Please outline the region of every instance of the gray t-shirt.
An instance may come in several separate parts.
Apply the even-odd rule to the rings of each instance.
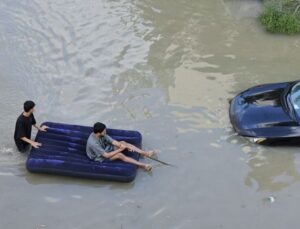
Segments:
[[[112,145],[112,143],[114,140],[114,139],[107,135],[105,135],[102,137],[101,137],[98,139],[94,133],[91,133],[87,141],[86,150],[87,155],[90,159],[103,162],[102,161],[106,158],[103,157],[103,153],[106,152],[110,152],[114,150],[114,145]]]

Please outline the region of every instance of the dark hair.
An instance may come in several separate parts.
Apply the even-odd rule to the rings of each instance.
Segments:
[[[35,107],[35,103],[32,101],[25,101],[24,106],[24,111],[27,112],[31,110],[31,109]]]
[[[98,133],[102,133],[106,128],[105,124],[98,122],[94,124],[93,131],[95,134]]]

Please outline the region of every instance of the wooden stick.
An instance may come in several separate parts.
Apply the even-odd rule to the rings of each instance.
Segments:
[[[144,156],[150,159],[161,163],[162,164],[169,166],[176,167],[176,166],[162,161],[152,157],[146,156]]]

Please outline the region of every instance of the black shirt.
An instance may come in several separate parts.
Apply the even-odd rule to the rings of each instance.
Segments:
[[[33,114],[32,114],[28,117],[24,116],[23,113],[17,118],[14,135],[14,139],[19,151],[23,152],[27,150],[29,145],[30,144],[26,142],[20,139],[23,137],[25,137],[29,139],[31,138],[32,125],[36,124],[36,121]]]

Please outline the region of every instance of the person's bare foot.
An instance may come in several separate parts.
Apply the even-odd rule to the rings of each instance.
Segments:
[[[145,164],[143,167],[144,170],[148,172],[151,172],[153,167],[151,164]]]
[[[146,157],[150,157],[154,156],[155,152],[152,150],[150,151],[144,151],[146,152],[142,155]]]

